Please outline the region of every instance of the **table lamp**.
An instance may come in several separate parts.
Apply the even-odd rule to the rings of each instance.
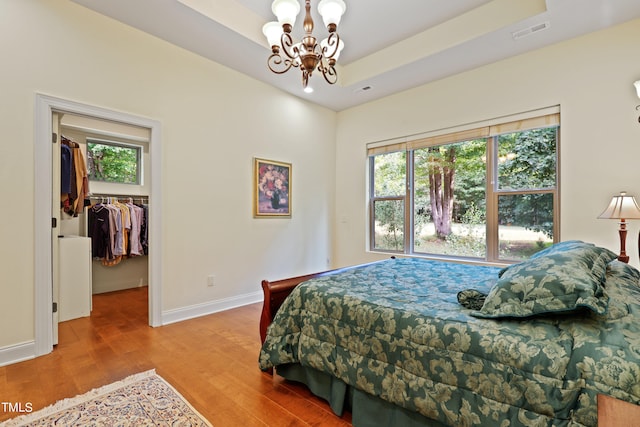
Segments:
[[[626,236],[627,232],[625,219],[640,219],[640,209],[633,195],[628,195],[623,191],[618,196],[613,196],[609,205],[598,217],[602,219],[619,219],[620,252],[617,260],[628,263],[629,257],[626,253],[625,244],[626,246]]]

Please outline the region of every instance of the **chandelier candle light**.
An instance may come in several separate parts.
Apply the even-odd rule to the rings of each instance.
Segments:
[[[626,263],[629,261],[629,257],[626,253],[625,247],[627,231],[625,219],[640,219],[640,208],[637,203],[634,196],[630,195],[623,191],[619,196],[614,196],[609,205],[598,217],[602,219],[619,219],[620,252],[618,260]]]
[[[328,83],[333,85],[337,80],[337,73],[335,69],[335,65],[344,46],[343,42],[336,31],[341,18],[347,8],[343,0],[321,0],[318,5],[318,10],[330,35],[318,44],[316,37],[312,36],[314,25],[310,11],[310,0],[305,0],[305,8],[306,12],[303,24],[305,34],[299,43],[294,43],[291,32],[300,9],[300,3],[296,0],[275,0],[272,4],[272,10],[279,22],[269,22],[263,26],[263,33],[266,37],[273,53],[268,58],[267,65],[272,72],[279,74],[285,73],[292,67],[299,67],[302,72],[302,78],[303,88],[307,88],[309,78],[315,69],[321,72]]]

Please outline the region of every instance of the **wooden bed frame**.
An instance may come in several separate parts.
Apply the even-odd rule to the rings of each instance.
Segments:
[[[265,342],[268,327],[272,322],[278,310],[288,295],[301,283],[311,279],[341,273],[361,267],[378,263],[383,261],[372,262],[330,270],[273,281],[262,280],[262,285],[264,300],[259,327],[261,342]],[[599,394],[597,398],[597,410],[598,426],[607,427],[631,427],[630,420],[640,417],[640,406],[616,399],[605,395]],[[271,368],[267,372],[272,375],[275,369]],[[391,256],[392,260],[397,257]]]
[[[341,268],[310,274],[274,281],[262,280],[262,285],[264,300],[260,323],[260,334],[261,342],[264,343],[266,336],[268,326],[270,325],[278,310],[286,298],[298,284],[310,279],[339,273],[364,266],[374,264],[381,261],[374,261],[374,262]],[[390,257],[395,259],[395,256]]]

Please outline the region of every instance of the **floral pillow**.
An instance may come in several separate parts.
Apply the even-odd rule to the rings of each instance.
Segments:
[[[521,263],[513,265],[501,271],[501,275],[496,284],[489,293],[481,309],[470,313],[476,317],[489,318],[498,318],[505,317],[522,318],[551,313],[564,313],[587,309],[599,314],[607,313],[608,296],[604,291],[607,266],[609,262],[617,258],[617,255],[610,250],[582,242],[574,243],[552,250],[553,246],[541,254]]]
[[[622,285],[631,289],[635,289],[637,290],[640,286],[640,271],[632,266],[626,263],[618,261],[613,261],[609,263],[608,268],[609,273],[613,276],[615,276],[616,280]]]
[[[602,250],[608,251],[608,249],[596,247],[594,244],[578,240],[568,240],[566,241],[558,242],[549,247],[542,250],[531,255],[529,259],[533,259],[544,256],[570,251],[575,249],[586,248],[592,249],[596,254],[600,254]],[[506,271],[512,267],[520,265],[515,263],[515,265],[505,267],[498,273],[500,278]]]
[[[583,241],[579,240],[568,240],[553,244],[553,245],[534,254],[529,258],[536,258],[542,256],[558,253],[564,252],[586,247],[591,249],[598,253],[602,250],[608,251],[608,249],[600,248],[591,243],[587,243]]]

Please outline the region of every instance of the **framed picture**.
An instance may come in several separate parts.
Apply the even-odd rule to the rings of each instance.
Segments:
[[[291,217],[291,179],[292,167],[290,163],[267,160],[258,158],[254,158],[254,217]]]

